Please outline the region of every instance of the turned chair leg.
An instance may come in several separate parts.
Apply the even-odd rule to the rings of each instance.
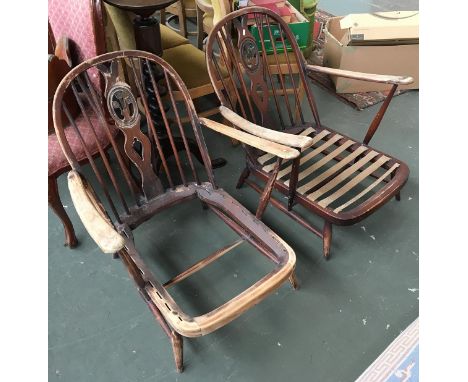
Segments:
[[[54,212],[61,221],[63,225],[65,233],[65,241],[64,245],[73,248],[77,246],[78,242],[74,230],[72,223],[69,218],[64,208],[59,195],[57,181],[55,177],[52,176],[48,178],[48,203]]]
[[[326,260],[328,260],[330,255],[330,251],[332,236],[332,225],[327,220],[324,224],[323,233],[323,256],[324,256]]]
[[[174,332],[172,332],[170,338],[172,346],[174,357],[175,362],[177,371],[180,373],[183,371],[183,339],[178,333]]]
[[[245,181],[248,177],[250,174],[250,169],[246,166],[240,176],[236,185],[236,188],[239,189],[242,187]]]
[[[204,33],[203,28],[203,18],[204,12],[196,5],[197,25],[197,47],[199,50],[203,50]]]

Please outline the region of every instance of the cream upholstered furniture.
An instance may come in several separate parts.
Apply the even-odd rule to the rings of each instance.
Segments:
[[[299,151],[253,134],[248,134],[210,120],[198,117],[188,92],[179,75],[161,58],[151,53],[139,51],[119,51],[105,54],[87,61],[74,68],[63,80],[57,90],[53,106],[54,125],[62,149],[72,169],[68,175],[68,184],[74,205],[89,234],[104,253],[116,254],[122,260],[143,299],[170,339],[178,372],[182,370],[182,337],[196,337],[206,335],[224,326],[261,301],[290,279],[294,287],[295,253],[286,243],[227,193],[216,185],[209,156],[202,133],[202,125],[238,139],[247,144],[285,159],[291,159],[299,155]],[[227,229],[224,238],[229,243],[165,282],[160,282],[150,269],[150,263],[138,249],[140,240],[132,232],[144,222],[146,228],[155,230],[154,239],[163,242],[172,238],[162,236],[152,224],[179,224],[160,213],[174,206],[195,199],[200,201],[200,218],[186,215],[187,220],[198,220],[203,227],[209,212]],[[184,312],[171,293],[171,288],[239,246],[250,256],[261,254],[271,261],[268,272],[242,292],[209,312],[193,316]],[[110,163],[104,154],[98,156],[101,166],[96,166],[97,160],[89,156],[91,168],[85,177],[66,133],[66,123],[61,113],[70,114],[63,98],[67,91],[72,92],[86,117],[87,126],[92,131],[106,135],[113,128],[125,135],[125,143],[111,140],[113,146],[119,146],[121,150],[115,150],[116,162]],[[153,91],[161,108],[165,136],[169,136],[171,140],[178,136],[186,140],[187,134],[194,135],[203,159],[203,166],[195,166],[188,154],[188,162],[181,160],[177,150],[166,154],[159,143],[163,136],[152,122],[148,101],[150,97],[136,71],[137,67],[146,66],[149,73],[155,64],[163,75],[157,86],[154,76],[151,80]],[[177,103],[170,97],[171,106],[166,114],[165,102],[160,94],[161,88],[183,94],[183,101]],[[105,80],[105,97],[99,95],[89,79],[90,73],[97,71]],[[124,62],[134,72],[135,84],[127,83],[118,73]],[[189,114],[191,123],[183,124],[178,117],[179,113]],[[96,142],[80,142],[84,152],[89,153],[88,144],[100,144]],[[136,104],[137,96],[143,101],[144,113],[140,112]],[[139,129],[143,114],[148,122],[148,128]],[[203,236],[216,234],[207,228]],[[75,129],[74,119],[70,118],[71,128]],[[224,235],[223,231],[217,229],[216,235]],[[232,230],[237,239],[232,243]],[[253,264],[238,264],[241,268]],[[306,143],[310,139],[305,137],[301,139]],[[296,141],[302,140],[293,136]]]

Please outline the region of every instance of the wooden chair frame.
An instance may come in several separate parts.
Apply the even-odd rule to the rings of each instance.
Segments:
[[[379,125],[398,86],[411,83],[413,79],[409,77],[361,73],[321,67],[307,64],[290,29],[282,19],[270,10],[259,7],[250,7],[229,14],[214,27],[207,41],[207,60],[208,70],[221,104],[220,111],[224,118],[243,131],[260,134],[282,144],[298,148],[302,156],[281,165],[270,155],[246,146],[247,164],[238,181],[237,188],[246,183],[259,193],[263,192],[261,187],[249,178],[251,174],[268,185],[274,184],[274,188],[287,197],[287,206],[271,196],[271,204],[323,239],[323,255],[329,259],[333,224],[344,225],[354,224],[370,215],[394,196],[399,200],[399,192],[409,176],[409,169],[403,162],[368,146]],[[370,125],[362,144],[323,125],[320,119],[307,75],[315,71],[360,80],[388,83],[390,88],[388,95]],[[326,220],[322,229],[317,229],[292,209],[298,203]],[[300,147],[278,135],[276,131],[268,129],[263,126],[311,138],[311,145]],[[272,44],[274,66],[264,53],[267,41],[277,41],[285,52],[290,47],[285,63],[279,61],[279,48]],[[248,16],[253,17],[258,28],[265,31],[259,34],[260,48],[249,29]],[[232,67],[229,79],[220,80],[221,67]],[[356,195],[347,196],[355,191],[355,187],[370,181],[370,185]],[[305,121],[304,112],[308,108],[313,117],[314,121]],[[305,91],[305,103],[300,97],[298,81]],[[336,207],[330,206],[344,197],[348,198]],[[318,173],[330,164],[334,164],[326,172]],[[361,202],[372,190],[376,191],[373,195]],[[293,86],[288,88],[286,82],[287,77]],[[261,198],[260,206],[266,202]],[[291,55],[295,60],[294,64],[290,59]]]
[[[171,341],[177,370],[182,371],[182,336],[195,337],[207,334],[227,324],[278,288],[288,279],[294,285],[295,253],[285,242],[224,191],[216,186],[209,157],[201,130],[202,125],[276,156],[279,161],[298,157],[299,151],[251,134],[246,133],[204,118],[198,118],[187,89],[178,75],[164,60],[148,52],[136,51],[119,51],[102,55],[84,62],[71,70],[58,86],[53,105],[53,113],[55,129],[64,153],[72,169],[68,175],[68,185],[74,205],[88,232],[103,252],[114,254],[122,260],[144,300]],[[239,235],[239,239],[196,263],[183,272],[164,283],[159,282],[145,264],[135,247],[132,230],[162,211],[175,205],[196,198]],[[242,293],[210,312],[193,318],[184,313],[167,291],[170,287],[211,263],[243,242],[247,242],[274,263],[274,269]],[[94,112],[99,122],[95,124],[87,117],[92,130],[102,129],[107,132],[116,156],[117,163],[113,167],[97,141],[102,167],[90,154],[88,158],[93,173],[85,178],[64,133],[66,128],[77,129],[63,97],[71,91],[85,116]],[[147,132],[140,126],[141,118],[134,91],[140,96],[147,116],[149,112],[148,96],[141,80],[136,74],[135,66],[147,65],[147,69],[156,64],[165,79],[157,83],[153,76],[151,80],[161,112],[163,126],[157,126],[148,118]],[[189,148],[187,158],[189,164],[185,167],[174,146],[172,153],[162,152],[159,143],[162,127],[172,142],[175,131],[185,140],[186,131],[193,133],[203,156],[207,181],[201,181],[192,161]],[[159,91],[162,86],[171,94],[176,88],[186,99],[177,107],[171,96],[173,116],[167,116]],[[99,70],[106,83],[105,98],[102,99],[89,80],[88,72]],[[119,69],[124,61],[135,72],[135,90],[120,77]],[[112,138],[111,129],[117,129],[126,137],[123,144]],[[185,110],[190,118],[188,126],[181,123],[179,110]],[[170,156],[175,158],[177,170],[172,171],[167,163]],[[98,184],[103,199],[99,198],[92,186]],[[62,120],[62,110],[69,121]],[[172,117],[176,123],[170,123]],[[182,181],[178,185],[177,177]]]

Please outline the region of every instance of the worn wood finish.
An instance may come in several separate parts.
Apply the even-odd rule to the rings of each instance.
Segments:
[[[104,252],[114,252],[122,261],[145,301],[171,342],[177,370],[183,371],[183,345],[182,336],[195,337],[207,334],[229,323],[289,280],[295,285],[295,280],[292,274],[295,266],[295,254],[291,248],[251,213],[215,184],[211,164],[202,133],[202,123],[223,134],[236,133],[238,138],[245,138],[245,143],[259,146],[272,154],[293,158],[300,153],[295,149],[198,117],[188,91],[177,73],[162,59],[151,53],[139,51],[118,51],[90,59],[70,71],[59,85],[53,102],[53,114],[55,130],[63,151],[70,164],[69,184],[74,204],[87,230]],[[216,251],[164,283],[155,279],[136,249],[132,230],[147,220],[158,217],[158,213],[173,206],[196,198],[239,236],[239,240]],[[212,311],[196,317],[187,316],[170,295],[168,289],[217,260],[226,253],[245,242],[272,261],[272,270],[257,282],[240,294]],[[155,66],[162,75],[159,79],[150,74],[152,95],[161,110],[160,129],[156,128],[151,118],[148,88],[143,85],[141,76],[135,76],[135,85],[129,85],[121,76],[118,69],[125,63],[131,69]],[[70,89],[78,102],[95,140],[85,140],[76,128],[76,123],[68,108],[65,96]],[[196,168],[190,158],[190,149],[186,140],[188,132],[195,139],[205,171]],[[80,144],[91,167],[91,176],[84,177],[75,153]],[[108,138],[116,156],[115,163],[111,163],[100,146],[98,137],[103,135]],[[96,70],[105,82],[104,96],[96,91],[87,74]],[[64,129],[73,129],[77,131],[78,141],[73,142],[74,151]],[[186,161],[180,155],[175,142],[182,142],[188,154]],[[160,144],[162,131],[172,145],[165,149]],[[172,94],[175,90],[184,96],[183,102],[176,102]],[[124,141],[115,139],[112,132],[117,129],[124,137]],[[99,147],[97,156],[91,155],[93,145]],[[146,118],[147,126],[143,126],[141,112]],[[163,98],[160,93],[167,90],[169,97]],[[182,114],[189,120],[186,124],[181,122]],[[136,100],[139,96],[143,107],[138,107]],[[275,172],[279,168],[282,159],[278,158]],[[269,193],[274,185],[271,181],[267,189]],[[171,102],[171,108],[165,107],[165,102]],[[169,157],[173,157],[174,163],[169,162]],[[266,206],[268,197],[264,196]]]
[[[316,72],[342,77],[359,80],[373,82],[383,83],[399,85],[406,85],[410,84],[414,82],[413,78],[409,76],[400,76],[386,75],[357,72],[340,69],[326,67],[313,65],[308,64],[306,67],[307,71],[311,71]]]
[[[412,83],[412,77],[369,74],[319,67],[307,64],[298,47],[295,39],[286,23],[272,11],[258,7],[249,7],[227,15],[215,25],[207,41],[207,63],[210,76],[221,104],[220,110],[223,116],[240,130],[272,140],[283,145],[300,149],[301,155],[278,166],[276,158],[266,150],[260,151],[247,146],[247,164],[238,181],[237,188],[246,183],[261,194],[258,211],[263,212],[265,208],[265,192],[271,185],[287,197],[286,207],[268,193],[269,200],[273,205],[323,239],[323,256],[328,257],[330,252],[332,224],[347,225],[354,224],[370,215],[394,196],[398,196],[409,175],[408,166],[401,161],[367,146],[379,126],[398,85]],[[389,83],[389,94],[372,121],[362,144],[321,124],[308,75],[312,71],[367,81]],[[325,223],[322,229],[315,228],[293,210],[297,203],[325,219]],[[256,41],[249,28],[247,18],[255,21],[259,30],[264,30]],[[248,179],[251,174],[265,183],[265,189]],[[269,41],[274,41],[271,54],[263,54]],[[222,68],[229,68],[229,78],[221,78]],[[313,120],[305,121],[306,110]],[[291,135],[295,135],[299,141],[292,140]],[[301,102],[304,94],[306,101]],[[289,48],[288,54],[283,53]]]
[[[106,215],[102,206],[98,201],[91,187],[84,182],[78,172],[74,171],[70,171],[68,175],[68,184],[73,203],[78,214],[89,234],[103,252],[112,254],[117,252],[123,248],[124,244],[124,239],[115,229]]]

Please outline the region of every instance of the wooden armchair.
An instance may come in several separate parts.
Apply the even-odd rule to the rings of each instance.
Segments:
[[[409,175],[409,169],[403,162],[368,146],[380,123],[398,85],[412,83],[411,77],[358,73],[309,65],[305,61],[287,24],[276,14],[264,8],[256,7],[236,11],[223,18],[212,30],[207,43],[207,61],[209,73],[221,103],[220,111],[224,118],[243,131],[251,133],[300,150],[300,157],[285,161],[268,153],[246,147],[247,164],[236,186],[241,187],[245,182],[258,192],[262,192],[261,187],[249,178],[251,174],[261,181],[265,181],[287,197],[287,205],[272,197],[270,203],[323,239],[323,255],[329,258],[332,233],[332,224],[349,225],[356,223],[373,213],[393,197],[398,196]],[[325,126],[321,123],[307,75],[313,70],[360,80],[388,83],[390,90],[388,96],[371,123],[362,144]],[[293,209],[297,203],[325,219],[323,229],[315,228]],[[279,41],[285,50],[289,45],[291,51],[283,62],[278,60],[278,53],[273,43],[273,55],[264,55],[266,40]],[[301,146],[273,130],[278,130],[311,138],[310,145]],[[257,42],[252,35],[247,24],[248,14],[253,15],[258,27],[264,30]],[[229,79],[220,80],[220,74],[225,67],[232,67]],[[303,103],[297,91],[298,83],[303,85],[306,97]],[[300,70],[296,76],[289,56],[293,55]],[[257,216],[261,217],[267,202],[262,197]],[[286,92],[289,83],[293,92]],[[272,26],[279,29],[275,36]],[[233,30],[236,38],[231,38]],[[309,114],[313,120],[306,119]]]
[[[57,183],[57,178],[70,169],[69,165],[60,148],[52,123],[52,98],[61,79],[70,69],[72,65],[104,52],[105,40],[100,38],[99,30],[95,28],[93,0],[82,1],[78,2],[73,0],[48,0],[48,26],[49,56],[48,69],[49,107],[48,146],[48,204],[63,224],[65,232],[65,245],[74,248],[78,243],[72,224],[61,201]],[[82,137],[88,141],[92,140],[91,132],[87,128],[82,119],[78,119],[78,128]],[[86,162],[86,154],[73,144],[78,161]],[[77,104],[69,104],[72,115],[80,114]],[[79,139],[72,129],[66,129],[70,139]],[[99,87],[95,72],[90,79]],[[99,136],[106,147],[109,143],[105,136]],[[91,153],[96,155],[96,147]]]
[[[68,175],[69,188],[74,205],[88,232],[103,252],[117,254],[123,262],[144,300],[171,340],[177,371],[182,371],[182,336],[193,337],[205,335],[225,325],[256,304],[289,279],[294,285],[295,254],[287,244],[234,199],[215,184],[210,160],[201,130],[203,124],[270,154],[286,160],[297,157],[300,153],[295,149],[198,117],[187,89],[178,74],[161,58],[149,53],[140,51],[118,51],[98,56],[75,67],[63,80],[57,90],[53,106],[54,125],[62,149],[72,169]],[[218,250],[163,284],[156,279],[138,251],[132,231],[149,219],[161,219],[158,213],[177,204],[197,198],[239,236],[238,240]],[[208,313],[193,318],[184,312],[169,293],[169,288],[218,259],[230,250],[246,242],[272,262],[272,271],[234,298]],[[115,164],[111,165],[97,139],[90,143],[79,139],[91,167],[85,178],[64,126],[69,125],[76,131],[76,121],[71,115],[64,96],[70,91],[74,94],[90,130],[107,136],[113,146],[121,145],[122,150],[115,150]],[[203,157],[203,166],[196,167],[189,154],[184,160],[173,145],[171,153],[163,152],[159,142],[163,135],[168,136],[172,143],[177,135],[186,142],[187,135],[194,135]],[[151,73],[151,84],[161,113],[162,125],[154,126],[149,114],[148,93],[136,72],[137,67],[144,71],[144,65],[150,74],[150,67],[157,66],[164,77],[157,83]],[[89,80],[90,73],[97,69],[105,81],[105,98],[101,97]],[[125,65],[133,70],[136,81],[134,89],[119,76],[119,68]],[[184,95],[184,102],[177,102],[170,95],[170,104],[166,106],[160,92],[163,87],[171,94],[176,90]],[[137,96],[142,100],[148,126],[142,126],[142,117],[136,103]],[[125,137],[125,144],[117,142],[111,133],[112,129],[119,130]],[[88,148],[91,143],[99,148],[99,154],[95,159]],[[188,114],[190,122],[186,125],[181,124],[181,114]],[[108,112],[114,122],[109,123],[105,116]],[[190,154],[190,147],[186,144],[186,150]]]

